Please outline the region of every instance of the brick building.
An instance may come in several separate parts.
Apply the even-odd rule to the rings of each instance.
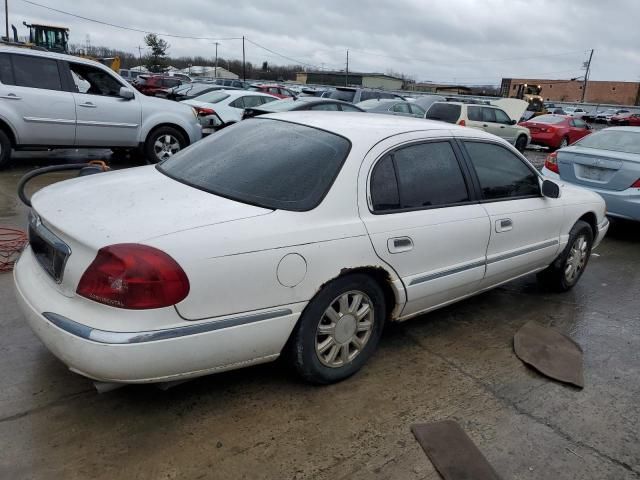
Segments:
[[[538,85],[542,87],[541,95],[545,101],[578,102],[582,99],[583,82],[579,80],[575,81],[569,80],[531,79],[519,79],[503,78],[501,85],[501,96],[508,97],[515,96],[518,84]],[[628,105],[640,105],[640,82],[598,81],[588,81],[585,99],[586,103],[598,103]]]

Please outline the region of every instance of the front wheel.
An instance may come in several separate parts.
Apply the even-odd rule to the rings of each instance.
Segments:
[[[593,240],[593,232],[589,224],[580,220],[571,229],[567,246],[559,256],[549,267],[538,274],[538,279],[541,284],[559,292],[564,292],[569,290],[575,286],[586,268],[590,257]]]
[[[290,342],[290,354],[297,372],[307,381],[319,384],[327,384],[337,382],[347,378],[355,373],[362,367],[375,351],[383,329],[386,311],[384,293],[376,281],[365,274],[352,274],[335,280],[324,287],[307,306],[301,317]]]
[[[559,145],[558,149],[561,149],[567,147],[569,143],[567,137],[563,137]]]
[[[173,127],[167,126],[160,127],[152,131],[148,136],[144,146],[145,157],[149,163],[157,163],[171,157],[187,146],[187,143],[182,133]]]

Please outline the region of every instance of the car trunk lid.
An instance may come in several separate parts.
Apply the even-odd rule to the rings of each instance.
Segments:
[[[640,155],[615,151],[595,149],[574,146],[559,151],[557,156],[559,171],[561,178],[575,184],[606,190],[619,191],[629,188],[640,176]]]
[[[73,293],[80,275],[102,247],[119,243],[144,243],[158,237],[181,231],[268,214],[274,210],[246,204],[218,196],[183,184],[164,175],[152,166],[148,166],[82,177],[57,183],[45,188],[34,195],[32,201],[34,211],[30,228],[32,249],[39,263],[62,292],[69,295]]]

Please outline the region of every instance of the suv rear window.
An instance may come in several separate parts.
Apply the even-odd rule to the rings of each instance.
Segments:
[[[426,119],[438,120],[456,124],[461,114],[461,106],[456,104],[444,103],[434,103],[427,112],[425,116]]]
[[[215,135],[197,143],[158,165],[158,170],[178,181],[213,194],[266,208],[296,211],[306,211],[315,208],[325,196],[341,168],[349,152],[351,144],[348,140],[338,135],[303,125],[269,119],[250,119],[224,129]]]

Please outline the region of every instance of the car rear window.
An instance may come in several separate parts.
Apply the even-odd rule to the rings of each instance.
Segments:
[[[195,144],[158,165],[158,170],[176,180],[207,192],[242,202],[267,208],[297,211],[306,211],[315,208],[325,196],[337,175],[349,152],[351,144],[345,137],[307,126],[270,119],[250,119],[229,127],[210,137]]]
[[[424,118],[435,120],[445,121],[446,122],[455,124],[458,120],[460,116],[461,112],[461,106],[456,104],[442,103],[434,103],[429,109],[426,114]]]
[[[223,91],[213,91],[195,97],[193,100],[208,103],[217,103],[231,96]]]
[[[603,130],[584,137],[574,144],[581,147],[621,152],[637,154],[640,154],[640,133],[636,132],[621,130]]]
[[[540,115],[542,116],[535,117],[530,119],[529,121],[532,122],[550,124],[559,124],[564,122],[565,118],[560,116],[548,115]]]
[[[348,102],[352,102],[355,97],[355,90],[348,90],[336,89],[326,96],[333,99],[340,100]]]

